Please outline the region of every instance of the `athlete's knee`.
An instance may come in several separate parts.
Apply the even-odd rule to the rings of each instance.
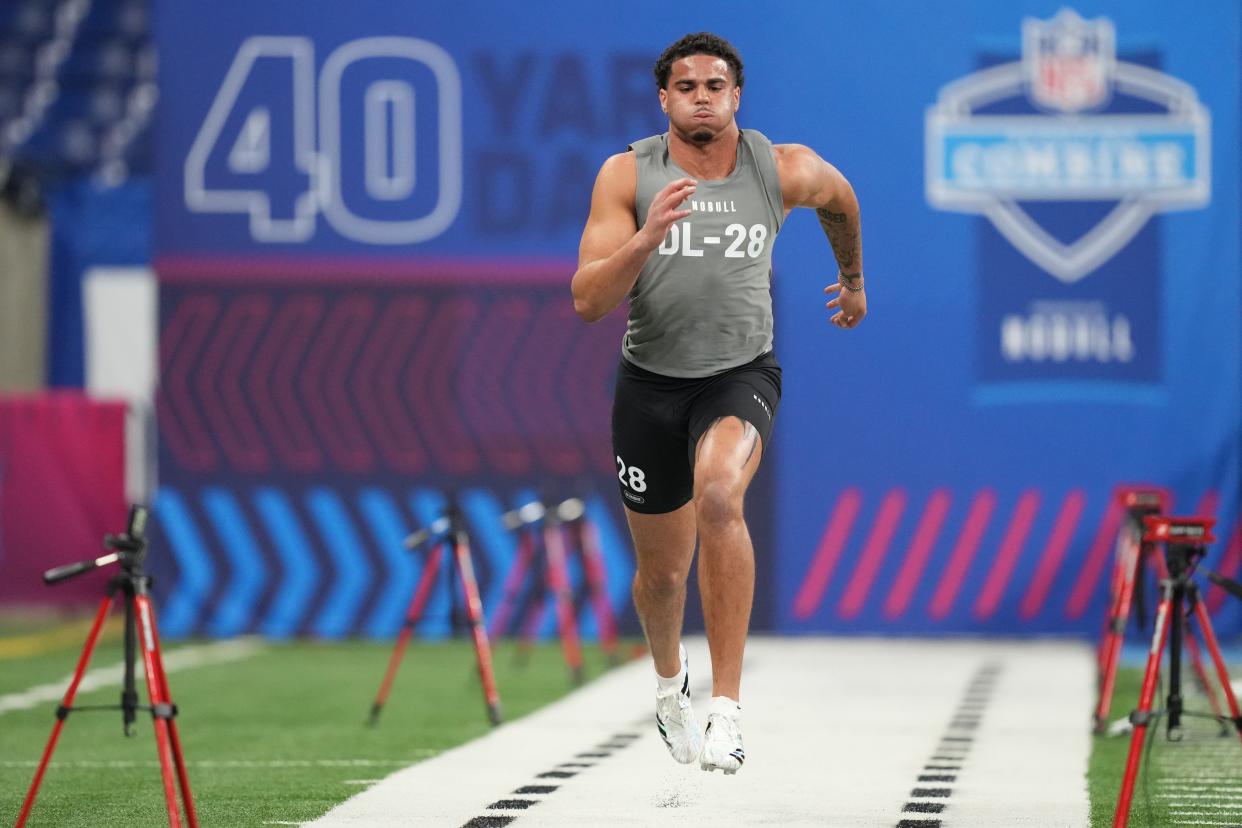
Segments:
[[[648,596],[657,598],[671,596],[685,588],[686,580],[686,573],[676,569],[653,566],[639,568],[635,575],[635,589]]]
[[[726,527],[733,522],[742,520],[742,499],[736,490],[732,480],[722,477],[711,477],[701,482],[695,497],[696,515],[700,529],[706,531]]]

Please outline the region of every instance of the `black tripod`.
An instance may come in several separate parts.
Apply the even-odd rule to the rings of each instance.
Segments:
[[[197,828],[198,824],[184,759],[174,719],[177,710],[171,699],[157,635],[155,612],[148,593],[152,580],[142,569],[147,545],[146,529],[147,509],[134,504],[130,509],[126,533],[119,536],[105,535],[104,546],[115,551],[101,557],[55,568],[44,573],[43,580],[50,585],[109,564],[120,563],[121,572],[110,579],[106,594],[99,607],[71,682],[56,713],[57,719],[16,823],[16,828],[24,826],[68,715],[73,711],[121,710],[125,735],[130,736],[138,710],[150,711],[153,719],[170,827],[179,828],[182,824],[174,777],[174,767],[189,827]],[[104,621],[119,593],[123,596],[125,611],[124,644],[124,681],[119,705],[86,705],[74,707],[73,702],[101,633]],[[140,643],[150,705],[140,705],[135,684],[135,655]]]

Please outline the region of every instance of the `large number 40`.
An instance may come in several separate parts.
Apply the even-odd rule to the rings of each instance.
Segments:
[[[438,45],[414,38],[382,37],[355,40],[338,47],[325,61],[318,82],[318,143],[316,147],[314,54],[311,40],[295,37],[252,37],[242,43],[186,158],[184,172],[185,200],[191,211],[249,214],[251,237],[262,242],[299,242],[312,237],[320,211],[341,235],[357,241],[382,244],[408,244],[432,238],[448,228],[460,208],[462,184],[461,81],[453,59]],[[428,74],[434,81],[434,117],[416,120],[418,78]],[[417,191],[418,152],[434,157],[433,198]],[[349,70],[368,70],[366,86],[342,83]],[[435,124],[432,136],[418,136],[417,123]],[[362,159],[343,158],[343,147],[359,147]]]

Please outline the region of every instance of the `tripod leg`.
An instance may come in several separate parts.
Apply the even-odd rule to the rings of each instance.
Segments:
[[[1242,715],[1227,672],[1204,602],[1200,600],[1195,602],[1195,613],[1204,638],[1204,643],[1213,661],[1215,667],[1231,712],[1234,725],[1242,739]]]
[[[481,601],[474,572],[470,548],[464,534],[460,533],[455,543],[455,554],[458,571],[466,599],[466,609],[473,636],[480,677],[491,724],[498,725],[501,721],[500,701],[494,680],[490,647],[484,621]]]
[[[579,685],[583,679],[581,651],[571,589],[567,569],[563,530],[561,526],[545,522],[544,539],[548,563],[548,584],[556,602],[559,631],[566,662],[570,669],[573,682]]]
[[[1110,612],[1103,645],[1098,686],[1099,693],[1094,718],[1095,731],[1100,734],[1106,728],[1114,689],[1118,662],[1130,613],[1131,600],[1135,581],[1140,575],[1141,558],[1137,543],[1129,543],[1124,548],[1118,547],[1117,579],[1113,604]]]
[[[593,608],[599,628],[601,648],[612,664],[618,662],[618,646],[615,617],[608,596],[606,582],[606,572],[600,549],[598,531],[594,524],[584,515],[577,523],[579,539],[579,548],[588,582]]]
[[[526,665],[534,648],[543,619],[546,602],[546,596],[542,591],[533,597],[527,610],[526,617],[521,630],[521,634],[515,654],[515,662],[521,666]],[[546,585],[542,588],[546,590]]]
[[[521,624],[520,637],[515,653],[515,663],[523,667],[527,664],[535,646],[544,617],[548,588],[547,555],[534,553],[532,558],[531,577],[532,587],[525,611],[525,617]],[[536,549],[535,529],[527,528],[532,550]]]
[[[170,828],[181,828],[180,808],[174,784],[174,765],[169,727],[173,714],[172,705],[165,696],[158,678],[160,672],[156,662],[156,648],[149,601],[145,595],[135,595],[133,599],[135,612],[141,631],[141,643],[147,687],[152,710],[156,739]]]
[[[172,700],[159,642],[157,621],[154,606],[149,597],[144,595],[140,597],[144,604],[152,645],[152,660],[156,673],[155,677],[164,703],[170,708],[170,716],[166,719],[171,750],[188,824],[192,828],[198,828],[198,821],[184,756],[175,719],[176,708]]]
[[[1097,673],[1101,683],[1104,674],[1108,651],[1122,587],[1128,570],[1127,563],[1131,547],[1130,541],[1131,537],[1129,520],[1123,524],[1115,543],[1113,569],[1109,587],[1109,606],[1097,651]]]
[[[373,727],[377,724],[380,712],[388,697],[396,673],[414,629],[432,592],[437,577],[443,554],[443,543],[436,543],[428,553],[423,572],[407,610],[405,620],[396,642],[378,692],[370,712],[368,723]]]
[[[114,600],[114,594],[110,594],[101,601],[73,676],[60,705],[57,711],[57,719],[20,812],[15,827],[23,828],[32,808],[39,788],[70,710],[77,691],[98,641],[104,621]]]
[[[501,602],[493,616],[489,631],[490,636],[494,638],[504,634],[515,606],[524,579],[528,571],[533,553],[533,544],[528,531],[520,531],[517,555],[507,575],[503,589]]]
[[[1142,751],[1156,689],[1161,659],[1168,635],[1168,625],[1173,607],[1173,587],[1171,582],[1166,580],[1162,586],[1162,599],[1157,610],[1152,646],[1147,663],[1138,706],[1132,713],[1130,718],[1134,726],[1127,761],[1113,823],[1114,828],[1123,828],[1127,825],[1135,781],[1141,760]]]
[[[1190,657],[1193,669],[1200,687],[1206,696],[1213,713],[1221,724],[1221,736],[1227,735],[1227,731],[1224,721],[1225,717],[1215,692],[1212,687],[1204,664],[1202,655],[1188,623],[1185,627],[1186,632],[1185,639],[1186,648]]]

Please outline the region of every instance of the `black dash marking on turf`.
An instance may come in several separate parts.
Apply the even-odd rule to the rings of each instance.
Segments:
[[[502,799],[487,806],[488,809],[503,810],[522,810],[538,804],[539,800],[523,799]]]
[[[974,738],[973,732],[979,728],[984,711],[990,702],[1001,672],[1001,664],[989,663],[979,668],[969,683],[936,749],[916,779],[916,783],[955,783],[973,746]],[[920,787],[911,788],[910,797],[902,807],[902,813],[941,814],[946,809],[953,793],[952,787]],[[900,818],[895,828],[941,828],[942,820],[938,818]],[[929,799],[946,801],[925,801]]]
[[[597,761],[579,761],[584,759],[601,760],[611,756],[614,751],[625,749],[641,738],[636,732],[620,732],[614,734],[594,749],[575,754],[572,760],[557,764],[555,769],[536,774],[536,779],[569,779],[596,765]],[[503,828],[517,819],[520,814],[484,815],[474,817],[461,828]],[[520,799],[505,797],[485,807],[490,810],[503,810],[526,811],[543,800],[540,799]],[[518,795],[547,795],[556,791],[562,786],[555,784],[530,784],[521,786],[512,792]]]

